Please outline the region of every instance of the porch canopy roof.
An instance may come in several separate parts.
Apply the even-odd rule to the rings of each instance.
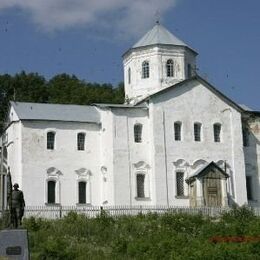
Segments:
[[[201,178],[205,176],[213,169],[217,170],[220,175],[221,173],[222,178],[227,178],[230,176],[227,173],[214,162],[213,161],[205,165],[201,168],[196,171],[187,178],[186,179],[185,181],[188,183],[192,183],[194,181],[198,178]]]

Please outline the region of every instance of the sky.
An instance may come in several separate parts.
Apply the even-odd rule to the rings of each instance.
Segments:
[[[122,54],[132,46],[149,30],[153,27],[158,18],[161,24],[199,53],[197,59],[198,73],[235,102],[246,105],[254,110],[260,110],[260,85],[259,81],[260,69],[259,63],[260,59],[260,0],[211,0],[97,0],[0,0],[0,74],[8,73],[13,75],[22,71],[39,73],[49,79],[55,75],[61,73],[74,74],[80,79],[90,82],[109,83],[116,85],[123,80]]]

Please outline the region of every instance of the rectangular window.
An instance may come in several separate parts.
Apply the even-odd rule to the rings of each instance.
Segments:
[[[56,182],[54,181],[48,181],[48,192],[47,197],[48,195],[47,202],[51,204],[55,203],[55,196]]]
[[[184,173],[182,172],[176,172],[176,195],[179,196],[184,196]]]
[[[141,143],[142,141],[142,125],[140,124],[135,124],[134,127],[134,138],[136,143]]]
[[[140,198],[145,198],[145,194],[144,190],[145,186],[144,187],[145,183],[145,175],[143,174],[137,174],[137,197]]]
[[[179,122],[175,122],[174,125],[174,131],[175,141],[181,141],[181,123]]]
[[[78,189],[79,195],[78,193],[79,197],[78,195],[79,200],[79,204],[85,204],[86,202],[86,182],[79,182],[78,185]]]
[[[77,149],[80,150],[85,150],[85,133],[78,133],[77,138]]]
[[[221,125],[219,124],[214,124],[213,128],[214,134],[214,142],[220,142],[220,137],[221,129]]]
[[[201,142],[201,124],[199,123],[195,123],[194,126],[194,140],[199,142],[200,140]]]
[[[54,150],[55,140],[55,133],[53,132],[48,132],[47,135],[47,149],[50,150]]]
[[[250,176],[246,176],[246,183],[247,195],[247,199],[249,200],[253,200],[252,191],[252,177]]]

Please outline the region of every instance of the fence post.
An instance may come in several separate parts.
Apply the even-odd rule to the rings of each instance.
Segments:
[[[59,217],[62,218],[62,205],[60,205],[59,208]]]
[[[105,214],[103,207],[104,206],[100,206],[100,215],[101,217],[104,216],[104,212]]]

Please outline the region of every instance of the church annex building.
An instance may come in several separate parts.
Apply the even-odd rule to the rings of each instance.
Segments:
[[[260,207],[260,113],[235,103],[220,92],[208,82],[196,74],[196,60],[197,52],[158,23],[131,48],[123,56],[125,93],[125,104],[94,104],[89,106],[11,102],[6,124],[6,129],[1,139],[1,169],[5,174],[10,166],[13,181],[18,183],[23,191],[27,206],[47,206],[51,205],[76,206],[156,205],[198,207],[224,207],[234,204],[242,205],[247,204]],[[1,205],[6,205],[6,199],[3,195],[6,188],[6,176],[1,176]]]

